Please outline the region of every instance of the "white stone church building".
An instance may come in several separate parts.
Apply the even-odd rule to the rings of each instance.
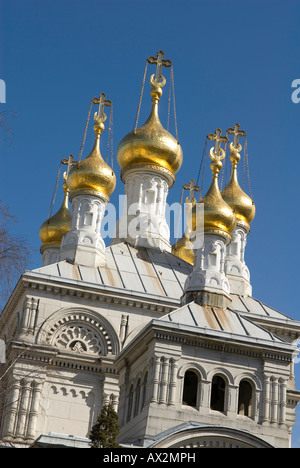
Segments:
[[[112,242],[106,247],[100,232],[105,210],[116,185],[116,175],[100,154],[100,137],[105,128],[105,108],[110,105],[103,94],[99,99],[99,109],[94,118],[95,143],[89,155],[80,161],[69,160],[64,185],[65,196],[60,210],[43,223],[40,231],[42,262],[40,268],[23,273],[0,316],[0,338],[6,343],[6,364],[0,364],[0,445],[20,447],[89,447],[89,433],[104,405],[111,402],[119,416],[120,430],[118,442],[126,447],[181,448],[185,447],[214,448],[286,448],[290,446],[296,407],[300,399],[300,392],[295,389],[293,361],[297,354],[297,341],[300,336],[300,324],[253,297],[249,271],[245,262],[246,243],[255,214],[254,201],[239,186],[237,173],[244,132],[236,125],[222,136],[220,129],[210,135],[211,185],[207,193],[197,201],[191,196],[185,233],[175,246],[170,246],[170,230],[165,216],[168,193],[183,162],[181,145],[160,123],[158,109],[165,80],[161,73],[164,66],[171,66],[160,51],[155,58],[148,58],[148,64],[156,63],[156,73],[150,78],[152,107],[148,120],[123,138],[118,147],[117,157],[127,202]],[[225,144],[229,150],[232,177],[224,190],[220,190],[219,175],[224,163]]]

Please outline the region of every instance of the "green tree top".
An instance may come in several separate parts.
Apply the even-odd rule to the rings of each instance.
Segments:
[[[92,428],[89,437],[91,441],[91,448],[118,448],[120,447],[116,440],[119,433],[120,427],[118,421],[118,416],[111,403],[110,404],[103,406],[96,423]]]

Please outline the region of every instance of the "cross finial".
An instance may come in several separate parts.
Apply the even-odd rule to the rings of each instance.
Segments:
[[[99,97],[100,98],[94,98],[93,101],[94,104],[99,104],[98,113],[97,111],[94,115],[94,119],[96,122],[101,121],[99,122],[103,122],[105,121],[107,117],[105,113],[104,112],[104,108],[105,106],[109,107],[113,104],[112,103],[111,101],[106,99],[106,95],[103,93],[101,93]]]
[[[215,146],[211,148],[210,152],[210,156],[212,160],[214,160],[221,161],[225,156],[225,152],[221,147],[221,143],[225,143],[229,142],[227,136],[220,136],[222,135],[222,131],[218,128],[215,133],[216,134],[209,134],[208,137],[209,140],[214,140],[215,142]]]
[[[169,67],[173,64],[171,61],[166,59],[163,59],[164,55],[164,52],[160,50],[160,51],[157,52],[157,56],[156,58],[152,56],[147,59],[148,63],[152,64],[156,64],[156,72],[153,81],[161,86],[165,85],[165,78],[161,75],[162,67],[162,66]]]
[[[68,176],[71,166],[74,165],[74,157],[71,153],[68,157],[69,158],[65,158],[61,160],[61,164],[69,166],[67,168],[66,177]]]
[[[193,193],[201,190],[200,187],[195,185],[195,181],[192,179],[189,184],[186,184],[182,187],[186,190],[189,190],[189,194],[187,198],[186,199],[186,203],[192,203],[193,207],[196,202],[196,200]]]
[[[239,143],[239,137],[242,136],[246,136],[246,132],[244,130],[240,130],[240,125],[237,123],[236,123],[233,128],[229,128],[227,131],[228,134],[232,134],[233,136],[233,145],[231,145],[236,151],[240,151],[241,150],[241,146]]]

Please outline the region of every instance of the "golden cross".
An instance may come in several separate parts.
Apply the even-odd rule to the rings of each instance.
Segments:
[[[187,204],[188,203],[192,203],[193,205],[196,203],[196,199],[194,197],[194,192],[196,191],[200,191],[201,189],[200,187],[195,185],[195,181],[192,179],[189,184],[186,184],[182,187],[186,190],[189,190],[189,195],[186,199]]]
[[[69,158],[66,158],[62,159],[61,163],[68,166],[66,176],[67,177],[69,173],[70,169],[71,166],[74,165],[74,157],[72,154],[67,157]]]
[[[160,51],[157,52],[157,56],[156,58],[152,56],[147,58],[148,63],[152,64],[156,64],[156,71],[155,78],[155,82],[159,83],[160,77],[161,79],[161,74],[162,66],[169,67],[173,64],[172,63],[170,60],[164,59],[163,60],[164,54],[164,52],[160,50]]]
[[[240,150],[239,139],[240,136],[246,136],[246,132],[244,130],[240,130],[240,125],[237,123],[236,123],[233,128],[229,128],[227,131],[228,134],[232,134],[233,136],[233,147]]]
[[[106,116],[104,113],[104,106],[110,107],[112,104],[113,103],[109,100],[105,100],[106,96],[104,93],[101,93],[99,98],[94,98],[93,101],[94,104],[99,104],[99,107],[97,115],[98,120],[104,121],[106,120]],[[95,115],[96,117],[96,112]]]
[[[217,160],[221,160],[225,157],[225,153],[223,149],[221,147],[221,143],[227,143],[228,141],[228,137],[226,136],[220,136],[222,135],[222,131],[218,127],[215,134],[209,134],[208,137],[209,140],[214,140],[215,142],[215,147],[210,149],[210,157],[213,159]]]
[[[61,162],[62,164],[66,165],[70,165],[72,164],[74,159],[73,155],[69,155],[68,158],[63,159]]]

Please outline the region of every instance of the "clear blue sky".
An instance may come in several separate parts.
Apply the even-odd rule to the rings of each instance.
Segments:
[[[247,131],[251,182],[257,212],[248,241],[246,257],[251,273],[254,296],[296,320],[300,320],[299,299],[299,182],[300,154],[299,143],[300,105],[292,102],[292,81],[300,78],[300,1],[252,0],[150,0],[137,1],[108,0],[0,0],[0,78],[6,81],[6,104],[0,104],[0,110],[16,113],[7,119],[13,133],[12,142],[2,128],[0,152],[0,197],[19,220],[14,231],[28,240],[35,250],[30,268],[41,266],[39,227],[47,217],[60,160],[72,153],[77,158],[91,98],[103,92],[114,104],[114,149],[134,125],[146,58],[161,49],[174,65],[176,105],[179,139],[183,150],[184,162],[169,196],[169,203],[179,201],[182,185],[197,176],[206,135],[219,127],[224,131],[237,122]],[[119,168],[115,160],[118,185],[110,201],[116,202],[125,189],[119,177]],[[149,111],[149,87],[146,83],[140,124]],[[85,157],[92,145],[93,134],[91,122],[84,153]],[[294,446],[300,446],[300,421],[298,421],[293,440]],[[166,114],[167,85],[160,106],[162,117]],[[54,212],[61,204],[61,191],[59,186]],[[297,388],[300,389],[299,363],[296,367]],[[206,174],[208,184],[211,176],[208,170]]]

